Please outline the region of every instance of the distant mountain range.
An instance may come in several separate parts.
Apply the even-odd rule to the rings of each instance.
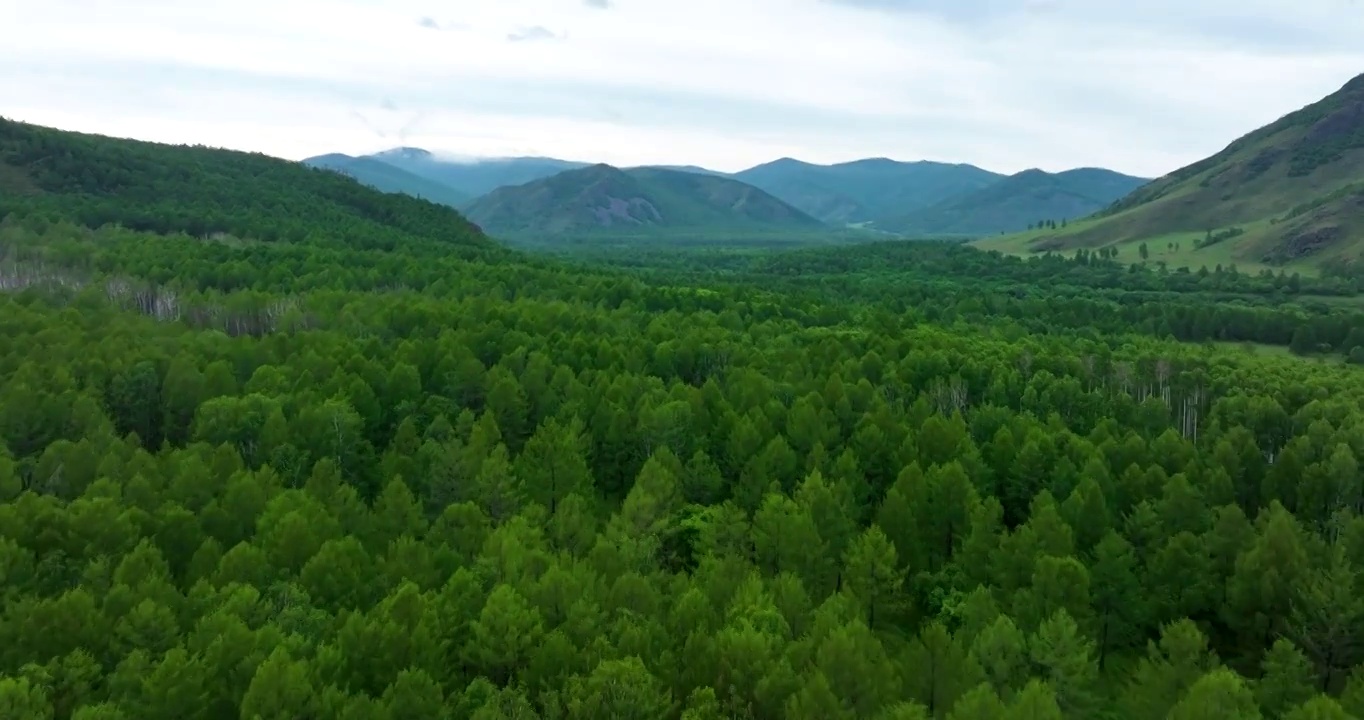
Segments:
[[[1004,176],[970,165],[954,165],[927,161],[903,162],[880,158],[860,160],[832,165],[816,165],[789,158],[784,158],[734,174],[736,178],[765,190],[826,222],[840,224],[877,222],[925,208],[946,199],[983,188],[999,180]]]
[[[616,231],[632,223],[638,231],[668,227],[702,231],[789,230],[787,210],[796,210],[807,227],[809,217],[834,229],[854,225],[909,236],[936,235],[976,236],[1023,230],[1036,221],[1082,217],[1102,209],[1146,181],[1106,170],[1087,168],[1052,174],[1035,169],[1009,177],[971,165],[875,158],[823,166],[785,158],[731,174],[691,165],[623,168],[604,186],[603,165],[541,157],[522,157],[469,161],[444,159],[426,150],[404,147],[360,157],[332,154],[305,159],[305,164],[337,170],[380,190],[414,195],[461,209],[493,232],[543,233]],[[666,198],[657,186],[640,189],[625,182],[658,183],[660,171],[730,181],[686,184],[670,177]],[[697,208],[716,207],[717,197],[748,197],[761,207],[740,211],[701,213]],[[602,214],[584,208],[602,208],[603,197],[626,197],[650,200]],[[774,199],[787,209],[767,212]],[[562,175],[554,184],[535,184]],[[595,226],[583,218],[598,217]],[[645,206],[660,211],[656,218]]]
[[[550,235],[653,232],[665,230],[720,229],[739,231],[819,229],[823,223],[753,186],[715,174],[663,168],[620,169],[603,164],[565,171],[521,185],[500,188],[464,206],[468,217],[491,233],[513,235]]]
[[[444,159],[426,150],[403,147],[367,156],[399,168],[415,175],[444,184],[473,199],[501,187],[519,185],[569,170],[587,167],[590,163],[539,157],[492,158],[469,161]]]
[[[1030,169],[1002,179],[978,189],[878,224],[883,229],[904,234],[978,236],[1019,230],[1048,220],[1054,223],[1085,217],[1106,207],[1145,184],[1148,180],[1097,168],[1083,168],[1056,173]]]
[[[183,148],[72,133],[0,119],[0,211],[53,212],[94,227],[115,223],[137,230],[285,242],[305,239],[315,231],[369,248],[390,247],[404,238],[435,237],[461,252],[483,253],[501,249],[480,231],[552,237],[594,233],[823,232],[850,223],[907,236],[977,235],[976,247],[1020,254],[1102,248],[1122,258],[1185,267],[1238,264],[1326,270],[1364,262],[1364,74],[1327,96],[1254,131],[1209,157],[1149,182],[1098,167],[1054,173],[1033,169],[1005,177],[968,165],[874,159],[824,166],[784,159],[732,174],[691,166],[622,168],[547,158],[524,158],[455,162],[412,147],[365,156],[323,155],[297,163],[209,148]],[[156,180],[150,190],[131,192],[115,174],[87,171],[103,162]],[[262,197],[285,198],[271,214],[254,213]],[[166,215],[160,203],[178,198],[193,210]]]
[[[1073,250],[1079,248],[1109,248],[1176,267],[1195,267],[1222,264],[1266,265],[1305,264],[1319,268],[1336,263],[1364,262],[1364,75],[1359,75],[1333,93],[1237,139],[1220,152],[1145,184],[1094,216],[1068,226],[979,241],[981,247],[1019,253]]]
[[[329,154],[306,159],[303,163],[318,168],[335,170],[351,177],[364,184],[387,193],[402,193],[452,207],[458,207],[473,197],[442,182],[413,173],[374,157],[355,157],[342,154]]]

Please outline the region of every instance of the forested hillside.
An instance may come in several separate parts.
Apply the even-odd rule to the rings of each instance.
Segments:
[[[60,131],[0,118],[0,212],[73,220],[92,227],[111,223],[155,233],[182,233],[201,238],[228,236],[269,242],[310,240],[359,247],[391,248],[416,239],[446,243],[452,252],[495,248],[476,227],[450,208],[402,195],[383,193],[332,172],[261,155],[201,147],[179,147]]]
[[[1172,241],[1185,247],[1171,262],[1229,262],[1310,268],[1364,267],[1364,128],[1364,75],[1357,76],[1319,101],[1285,114],[1280,119],[1230,142],[1222,151],[1158,178],[1085,221],[1012,237],[983,240],[980,246],[1022,252],[1128,246],[1146,243],[1156,248]]]
[[[566,171],[522,185],[502,187],[465,205],[465,213],[493,233],[513,237],[595,236],[626,233],[646,233],[656,237],[679,234],[735,233],[809,231],[825,228],[821,222],[757,188],[734,179],[696,172],[649,167],[622,169],[600,164]]]
[[[0,220],[0,622],[0,717],[64,720],[527,718],[819,719],[1344,719],[1364,717],[1364,474],[1364,369],[1358,279],[1212,271],[1180,274],[1124,265],[1103,253],[1021,260],[947,244],[895,244],[784,253],[637,251],[549,260],[495,251],[454,213],[416,200],[379,232],[324,203],[293,205],[290,193],[402,203],[329,173],[294,169],[313,186],[276,182],[271,160],[216,151],[157,147],[155,165],[115,142],[43,131],[40,141],[71,152],[2,156],[31,193]],[[185,188],[218,177],[216,190],[252,203],[223,205],[240,242],[207,242],[183,230],[215,207]],[[317,228],[287,242],[260,242],[275,216]],[[121,228],[87,208],[120,208]],[[261,168],[259,185],[240,179],[240,168]],[[60,168],[88,169],[93,181],[65,177]]]

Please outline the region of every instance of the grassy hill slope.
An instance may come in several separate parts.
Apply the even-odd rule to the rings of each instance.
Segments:
[[[419,238],[445,243],[452,248],[472,251],[493,250],[499,247],[464,217],[451,208],[403,195],[384,193],[333,172],[263,155],[196,146],[177,146],[63,131],[0,118],[0,217],[10,213],[68,219],[90,227],[116,223],[131,229],[164,234],[183,233],[204,238],[220,234],[266,241],[316,241],[342,243],[358,248],[391,248],[405,239]]]
[[[726,177],[658,168],[637,168],[625,170],[601,164],[565,172],[518,186],[499,188],[465,206],[470,217],[492,232],[511,234],[592,234],[678,230],[705,232],[815,229],[823,226],[819,221],[755,187]]]
[[[980,189],[890,221],[877,223],[882,229],[907,234],[943,235],[986,235],[1024,230],[1033,224],[1045,220],[1059,221],[1087,216],[1108,206],[1148,181],[1099,168],[1081,168],[1057,173],[1050,173],[1036,169],[1026,170]]]
[[[444,184],[412,173],[390,164],[368,157],[355,157],[336,153],[304,159],[303,163],[312,167],[334,170],[353,178],[363,184],[388,193],[401,193],[451,207],[458,207],[472,198],[468,195]]]
[[[1184,255],[1170,261],[1200,264],[1194,254],[1249,266],[1290,264],[1314,270],[1328,264],[1359,261],[1364,255],[1364,211],[1357,185],[1364,176],[1364,78],[1361,74],[1330,95],[1234,141],[1221,152],[1149,183],[1086,221],[1060,230],[983,240],[979,246],[1014,252],[1033,252],[1110,246],[1159,247],[1178,242]]]
[[[816,165],[788,158],[784,158],[736,173],[734,177],[768,192],[812,216],[833,224],[858,223],[896,217],[930,206],[954,196],[980,189],[1002,178],[997,174],[971,165],[938,163],[929,161],[903,162],[880,158],[867,159],[831,165]]]

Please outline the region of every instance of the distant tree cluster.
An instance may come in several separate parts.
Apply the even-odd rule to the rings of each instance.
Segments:
[[[1195,247],[1200,249],[1208,247],[1244,234],[1245,230],[1239,227],[1233,227],[1215,232],[1210,229],[1206,232],[1205,237],[1200,240],[1195,241]]]

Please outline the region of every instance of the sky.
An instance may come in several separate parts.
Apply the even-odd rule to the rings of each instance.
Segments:
[[[825,164],[867,157],[971,163],[997,172],[1099,166],[1152,178],[1215,152],[1237,137],[1334,91],[1364,68],[1364,0],[230,0],[0,0],[0,116],[66,129],[165,142],[213,145],[296,159],[329,152],[364,154],[405,144],[459,157],[540,155],[620,165],[692,164],[730,172],[785,156]]]

